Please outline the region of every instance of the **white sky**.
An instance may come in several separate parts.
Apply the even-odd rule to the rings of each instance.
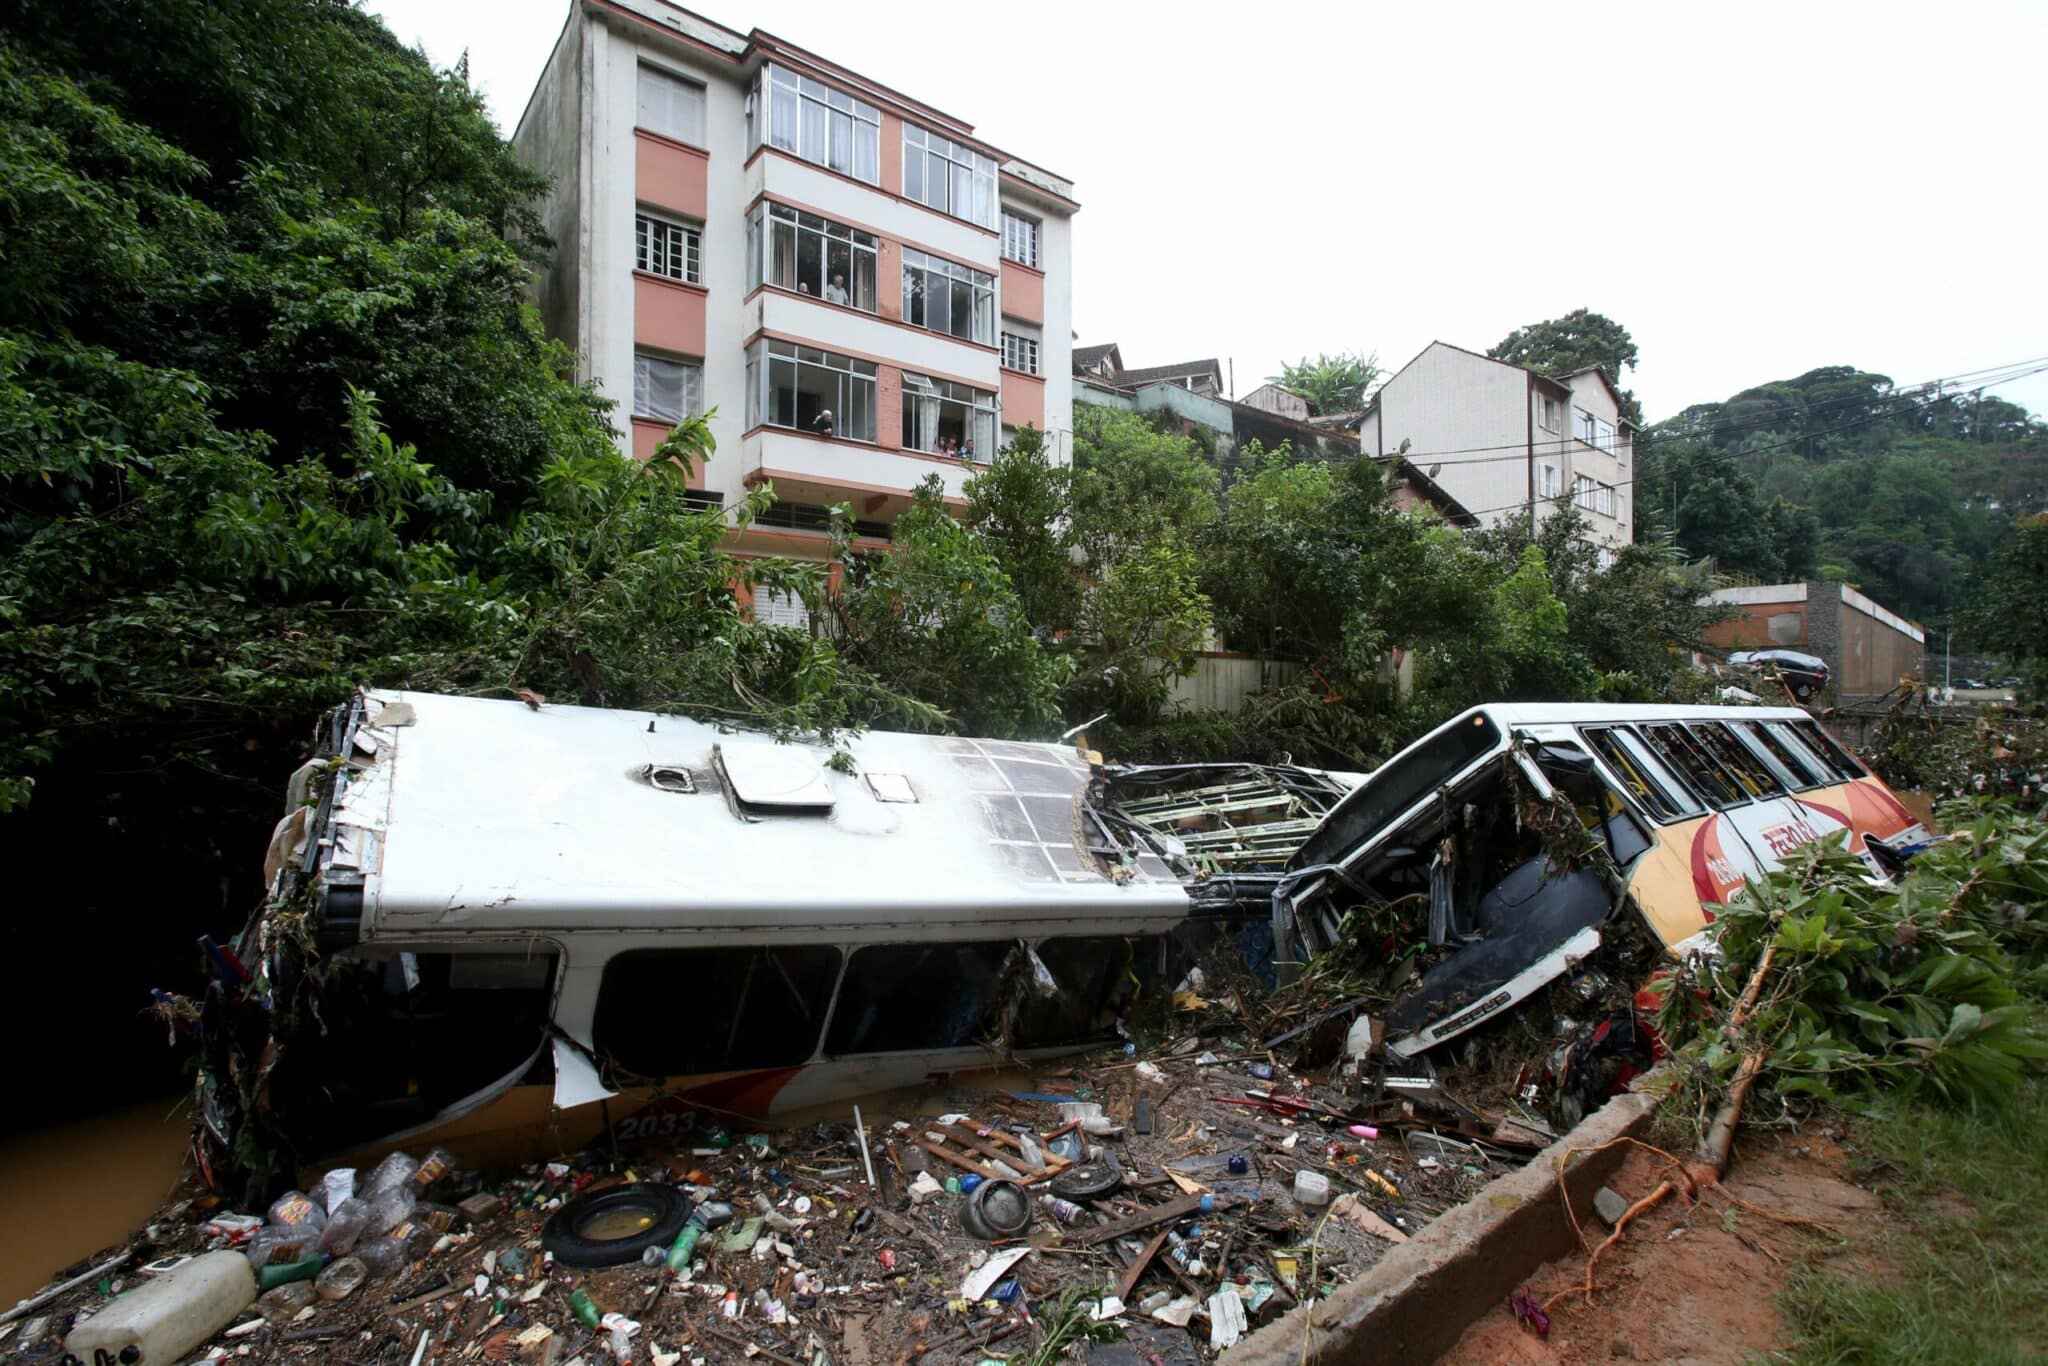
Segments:
[[[1856,364],[1908,384],[2048,354],[2048,189],[2040,170],[2040,77],[2048,45],[2048,4],[1874,4],[1337,4],[1039,3],[1024,5],[705,0],[698,12],[740,31],[759,26],[963,119],[1000,147],[1076,181],[1074,315],[1081,343],[1119,341],[1128,366],[1219,356],[1246,393],[1287,359],[1323,351],[1375,351],[1391,370],[1436,338],[1483,351],[1517,326],[1589,306],[1631,329],[1643,361],[1627,378],[1652,418],[1825,364]],[[468,48],[472,75],[509,133],[568,13],[568,0],[365,0],[365,6],[444,66]],[[2048,373],[1993,391],[2048,413]]]

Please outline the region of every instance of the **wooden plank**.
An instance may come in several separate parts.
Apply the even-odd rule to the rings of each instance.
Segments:
[[[1066,1241],[1072,1245],[1088,1246],[1146,1230],[1199,1212],[1203,1196],[1191,1195],[1146,1208],[1130,1215],[1067,1237]]]
[[[1162,1229],[1142,1250],[1131,1263],[1117,1283],[1114,1293],[1117,1298],[1127,1302],[1141,1276],[1166,1241],[1170,1229]]]

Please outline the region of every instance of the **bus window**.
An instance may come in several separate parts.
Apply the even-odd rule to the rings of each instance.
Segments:
[[[1616,776],[1623,787],[1656,822],[1664,823],[1699,812],[1700,806],[1644,749],[1636,739],[1625,731],[1613,728],[1586,729],[1580,731],[1588,743]]]
[[[1759,800],[1784,794],[1785,786],[1771,769],[1718,722],[1693,723],[1690,729],[1699,742],[1750,798]]]
[[[1729,729],[1748,745],[1779,777],[1782,783],[1790,790],[1807,789],[1827,780],[1823,774],[1801,762],[1801,758],[1765,727],[1754,722],[1729,723]]]
[[[1744,803],[1748,797],[1698,744],[1682,725],[1675,723],[1661,723],[1640,726],[1640,734],[1654,755],[1684,780],[1708,804],[1720,810]]]
[[[1783,751],[1794,763],[1797,771],[1807,775],[1807,785],[1828,785],[1838,781],[1827,762],[1801,739],[1787,722],[1767,722],[1758,727],[1762,733],[1781,747]]]
[[[1006,961],[1016,945],[1012,940],[961,943],[882,945],[859,948],[851,955],[828,1033],[826,1053],[836,1056],[870,1053],[935,1051],[971,1045],[992,1036],[997,1027],[998,988]]]
[[[630,950],[616,955],[605,966],[594,1017],[592,1040],[597,1052],[630,1071],[646,1077],[666,1077],[745,1068],[795,1066],[814,1054],[841,965],[837,947],[753,947]],[[677,1026],[677,1004],[687,1003],[688,1027]]]
[[[1868,776],[1865,768],[1822,728],[1810,719],[1791,723],[1797,734],[1814,750],[1819,754],[1840,780],[1849,781]]]
[[[1113,1041],[1120,1004],[1138,989],[1138,980],[1152,964],[1137,964],[1132,940],[1121,937],[1081,938],[1051,938],[1037,945],[1037,954],[1058,985],[1058,992],[1050,997],[1024,992],[1013,1025],[1012,1043],[1015,1049],[1064,1046]]]

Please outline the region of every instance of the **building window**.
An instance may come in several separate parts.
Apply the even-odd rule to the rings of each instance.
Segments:
[[[1616,560],[1615,552],[1609,547],[1601,545],[1596,552],[1596,565],[1599,570],[1604,571],[1612,568]]]
[[[1615,515],[1615,489],[1611,485],[1599,484],[1595,491],[1595,511],[1604,516],[1611,517]]]
[[[1006,367],[1035,375],[1039,373],[1039,340],[1033,337],[1005,331],[1002,335],[1003,363]]]
[[[1594,422],[1594,432],[1593,443],[1598,449],[1611,453],[1615,450],[1615,426],[1609,422],[1596,418]]]
[[[700,363],[672,359],[644,352],[636,352],[634,362],[633,415],[679,424],[687,416],[704,412],[702,397],[702,368]]]
[[[771,64],[765,67],[748,101],[749,148],[766,144],[871,184],[879,184],[879,108],[788,69]]]
[[[878,239],[871,234],[778,204],[762,203],[750,214],[748,250],[751,288],[766,283],[871,312],[877,312]]]
[[[642,64],[638,71],[637,126],[679,141],[700,145],[704,143],[705,87]]]
[[[872,363],[778,339],[765,339],[750,350],[747,359],[748,427],[764,424],[869,442],[875,441],[876,366]]]
[[[1560,472],[1556,466],[1544,464],[1539,467],[1539,495],[1545,499],[1558,497],[1561,490]]]
[[[906,372],[903,376],[902,409],[902,443],[907,449],[986,462],[995,454],[996,411],[994,394],[965,385]]]
[[[990,274],[906,247],[903,251],[903,318],[908,323],[979,343],[994,344],[994,278]]]
[[[1582,509],[1589,510],[1594,509],[1594,496],[1595,482],[1588,476],[1579,476],[1575,479],[1573,499],[1575,504]]]
[[[641,213],[636,216],[636,266],[638,270],[694,284],[701,281],[701,232],[699,228]]]
[[[1577,439],[1589,445],[1594,443],[1596,432],[1595,417],[1585,409],[1575,409],[1575,435]]]
[[[1003,255],[1007,259],[1034,268],[1039,266],[1040,223],[1036,220],[1019,214],[1008,209],[1002,211]]]
[[[968,147],[914,125],[905,124],[904,183],[906,196],[937,210],[993,230],[996,226],[995,164],[993,159]]]
[[[753,613],[757,622],[767,625],[778,625],[807,630],[810,624],[810,612],[802,597],[794,592],[762,588],[756,590],[753,596]]]
[[[1560,403],[1554,396],[1542,395],[1539,399],[1539,424],[1545,430],[1553,433],[1557,433],[1560,414]]]
[[[832,528],[832,509],[822,505],[793,503],[777,500],[755,517],[753,525],[757,527],[826,532]],[[850,523],[855,536],[883,540],[890,539],[891,529],[888,524],[855,518]]]

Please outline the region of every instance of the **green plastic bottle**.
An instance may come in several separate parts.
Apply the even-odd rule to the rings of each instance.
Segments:
[[[570,1306],[576,1319],[586,1327],[594,1330],[598,1328],[603,1314],[583,1289],[579,1288],[571,1292],[569,1299]]]
[[[324,1263],[320,1253],[314,1252],[293,1262],[274,1263],[263,1268],[258,1277],[259,1290],[267,1291],[281,1285],[301,1280],[308,1280],[317,1276]]]
[[[694,1220],[685,1225],[674,1241],[668,1254],[666,1263],[669,1271],[679,1273],[691,1264],[695,1248],[703,1232],[702,1228]]]

